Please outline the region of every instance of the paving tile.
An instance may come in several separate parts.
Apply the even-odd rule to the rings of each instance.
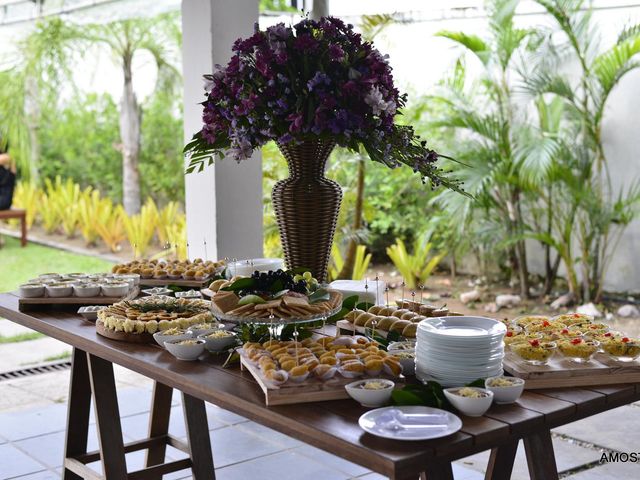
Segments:
[[[249,421],[245,418],[230,411],[209,403],[205,403],[208,417],[214,417],[223,422],[227,424],[232,425]]]
[[[332,469],[334,469],[344,473],[352,477],[355,477],[369,473],[369,470],[361,466],[343,459],[339,457],[309,445],[305,445],[295,449],[295,453],[303,455]]]
[[[16,380],[12,382],[13,386],[25,391],[52,401],[58,403],[66,403],[68,396],[68,392],[70,377],[70,370],[65,370],[43,374]]]
[[[347,475],[292,451],[286,451],[252,460],[216,470],[216,479],[223,480],[253,479],[268,480],[342,480],[350,477]]]
[[[291,437],[278,432],[272,429],[251,421],[237,425],[236,428],[237,428],[258,436],[264,439],[280,445],[285,448],[293,448],[305,445],[305,444]]]
[[[127,439],[134,440],[142,439],[147,437],[149,417],[149,413],[145,413],[122,418],[122,424],[123,434]],[[176,406],[171,409],[169,428],[171,434],[180,438],[186,437],[186,431],[184,421],[183,411],[181,406]],[[208,414],[208,429],[211,430],[225,427],[228,425],[215,418]]]
[[[25,333],[32,333],[35,331],[16,323],[9,320],[0,319],[0,336],[9,337]]]
[[[26,365],[42,362],[45,358],[62,354],[62,353],[71,351],[71,347],[64,343],[49,337],[47,337],[25,342],[21,342],[2,344],[0,346],[0,371],[12,370],[22,368]],[[28,344],[28,348],[24,347]]]
[[[258,436],[240,429],[239,426],[231,426],[211,431],[211,437],[214,465],[217,467],[223,467],[228,465],[246,461],[258,457],[275,453],[284,449],[283,445],[275,443],[267,438]]]
[[[585,470],[570,476],[566,477],[566,480],[637,480],[640,476],[640,466],[636,463],[611,463]]]
[[[49,468],[61,467],[64,453],[65,432],[57,432],[55,433],[38,436],[23,440],[14,443],[18,448]],[[88,441],[88,451],[98,450],[97,434],[96,433],[95,426],[91,425],[89,430]]]
[[[13,382],[2,382],[0,385],[0,412],[5,413],[49,405],[53,403],[52,401],[43,397],[13,386]]]
[[[568,470],[596,461],[600,458],[600,452],[573,444],[565,440],[552,438],[559,473]],[[529,480],[529,475],[523,443],[520,442],[517,453],[512,476],[512,480]],[[456,464],[478,472],[485,472],[490,453],[486,451],[460,460]]]
[[[12,478],[11,480],[60,480],[61,476],[61,473],[54,471],[49,470],[45,470],[37,473]]]
[[[370,472],[370,473],[357,477],[355,477],[359,480],[388,480],[388,477],[379,474],[374,472]]]
[[[66,405],[60,404],[53,404],[43,407],[32,408],[24,411],[10,412],[4,412],[0,413],[0,428],[7,439],[13,441],[64,430],[66,421]]]
[[[0,479],[5,479],[34,473],[45,470],[45,467],[15,447],[9,444],[0,445]]]
[[[619,451],[628,451],[633,446],[640,445],[640,431],[637,427],[640,422],[640,409],[633,407],[624,406],[560,427],[554,430],[555,431],[587,442],[591,442],[597,445]]]

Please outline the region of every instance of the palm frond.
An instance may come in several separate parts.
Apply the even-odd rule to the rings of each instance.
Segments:
[[[631,25],[626,25],[623,29],[619,34],[616,43],[619,44],[627,40],[640,36],[640,24],[633,24]]]
[[[447,38],[463,46],[468,50],[477,56],[478,59],[485,65],[487,65],[490,59],[491,52],[490,48],[484,40],[477,35],[469,34],[462,32],[446,31],[444,30],[436,33],[436,36]]]
[[[380,34],[385,28],[395,22],[394,16],[390,14],[387,13],[383,14],[363,15],[361,18],[360,29],[361,27],[363,38],[370,42],[374,40],[376,36]]]

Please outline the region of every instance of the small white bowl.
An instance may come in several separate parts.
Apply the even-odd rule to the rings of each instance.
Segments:
[[[74,284],[73,289],[74,295],[78,297],[95,297],[100,295],[101,289],[100,284],[90,283],[84,284]]]
[[[193,334],[187,330],[184,334],[170,335],[165,335],[162,330],[157,332],[152,335],[154,339],[160,346],[165,347],[165,342],[172,340],[181,340],[194,338]]]
[[[88,275],[84,273],[69,273],[64,276],[75,280],[84,280],[88,278]]]
[[[101,284],[101,289],[104,296],[111,297],[119,297],[123,296],[127,294],[130,288],[129,284],[125,282],[120,283],[105,283]]]
[[[210,323],[208,327],[205,328],[200,325],[191,326],[187,330],[192,333],[194,337],[198,337],[202,335],[206,335],[214,332],[218,330],[223,329],[223,325],[218,323]]]
[[[222,351],[226,349],[235,343],[236,339],[236,334],[233,332],[228,332],[222,329],[214,329],[211,333],[218,331],[224,331],[228,333],[228,336],[214,338],[206,336],[209,334],[200,335],[196,338],[203,340],[207,349],[212,352],[218,352]]]
[[[19,286],[19,293],[21,297],[26,298],[42,297],[45,292],[45,284],[24,284]]]
[[[402,341],[392,342],[388,345],[387,350],[390,351],[415,351],[416,341],[412,341],[406,340],[408,341]]]
[[[498,404],[505,404],[514,403],[522,395],[525,384],[525,380],[515,377],[503,377],[500,376],[496,377],[490,377],[485,380],[485,388],[494,393],[494,401]],[[513,382],[513,385],[507,386],[491,386],[491,380],[505,378]]]
[[[154,287],[156,288],[144,289],[142,291],[145,295],[154,296],[164,295],[165,296],[170,296],[173,292],[173,291],[167,288],[161,287]]]
[[[395,382],[385,379],[368,379],[366,380],[359,380],[345,385],[345,389],[351,398],[359,402],[362,406],[376,408],[384,405],[389,402],[395,385]],[[363,385],[370,382],[379,382],[385,385],[385,388],[381,389],[368,389],[362,388]]]
[[[63,283],[59,283],[55,284],[50,284],[45,287],[47,295],[50,297],[68,297],[72,296],[73,288],[71,284]]]
[[[41,279],[58,279],[62,277],[62,275],[57,273],[44,273],[37,276]]]
[[[175,340],[165,341],[165,348],[179,360],[192,361],[197,360],[200,355],[205,351],[205,344],[204,340],[199,339],[185,339],[187,340],[193,340],[197,343],[193,345],[181,345],[179,342],[186,340]]]
[[[121,281],[125,281],[131,285],[131,287],[138,285],[140,280],[140,275],[138,274],[116,274],[115,276],[114,274],[114,279]]]
[[[488,410],[492,403],[494,394],[489,390],[483,388],[473,387],[452,387],[444,390],[445,396],[456,409],[465,415],[474,417],[481,416]],[[462,388],[470,388],[482,392],[485,396],[478,398],[464,397],[454,393]]]

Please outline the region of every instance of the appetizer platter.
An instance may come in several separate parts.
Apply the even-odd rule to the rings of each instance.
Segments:
[[[135,300],[118,302],[98,312],[96,324],[97,333],[108,338],[133,343],[154,343],[153,334],[159,331],[163,332],[173,329],[184,329],[201,324],[213,323],[214,319],[210,311],[209,301],[185,299],[177,299],[170,297],[157,297],[151,296]]]
[[[308,338],[299,342],[272,340],[262,343],[245,343],[240,351],[241,366],[252,375],[263,391],[267,405],[280,405],[350,398],[344,387],[358,379],[378,378],[389,379],[398,379],[402,373],[402,365],[396,357],[378,348],[377,344],[364,337],[343,336],[339,337],[328,336],[317,338]]]
[[[229,280],[217,280],[211,283],[209,289],[212,294],[212,311],[217,318],[236,323],[251,323],[276,324],[297,323],[315,321],[330,317],[339,311],[342,305],[342,293],[321,287],[309,272],[298,274],[281,270],[266,272],[255,272],[249,277],[235,277]]]
[[[590,316],[577,313],[568,313],[551,318],[540,315],[525,315],[506,323],[508,330],[504,338],[506,355],[503,362],[505,370],[515,377],[526,380],[526,389],[604,385],[640,382],[640,340],[628,337],[622,332],[614,331],[605,323],[597,322]]]
[[[132,275],[96,274],[76,273],[65,274],[53,273],[46,273],[19,286],[18,293],[19,299],[18,303],[20,311],[25,311],[39,306],[64,305],[86,306],[93,305],[109,305],[123,300],[135,298],[139,291],[137,284],[139,277]]]
[[[418,323],[426,318],[448,316],[460,316],[461,314],[449,311],[449,309],[407,300],[397,300],[397,306],[389,305],[374,305],[366,311],[355,309],[347,314],[343,320],[338,321],[336,325],[342,333],[358,333],[363,334],[370,333],[375,326],[376,336],[386,338],[389,332],[395,332],[401,336],[410,339],[415,339]]]
[[[212,278],[222,273],[225,268],[225,261],[206,261],[198,258],[192,261],[188,260],[134,260],[127,263],[115,265],[112,269],[112,273],[119,274],[135,274],[140,276],[140,285],[147,286],[164,286],[168,284],[185,287],[194,287],[201,288],[207,285]]]

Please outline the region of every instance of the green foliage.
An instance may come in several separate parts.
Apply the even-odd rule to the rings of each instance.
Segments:
[[[415,240],[413,246],[413,252],[408,252],[404,243],[401,239],[397,239],[395,244],[388,247],[386,251],[395,266],[410,289],[416,289],[419,285],[423,285],[446,253],[440,253],[430,256],[432,247],[432,243],[424,240]]]
[[[358,245],[356,249],[356,254],[352,279],[355,280],[362,280],[367,270],[371,260],[372,255],[367,252],[367,247],[364,245]],[[344,258],[337,244],[334,242],[331,251],[331,263],[330,261],[328,276],[330,281],[336,280],[344,265]]]

